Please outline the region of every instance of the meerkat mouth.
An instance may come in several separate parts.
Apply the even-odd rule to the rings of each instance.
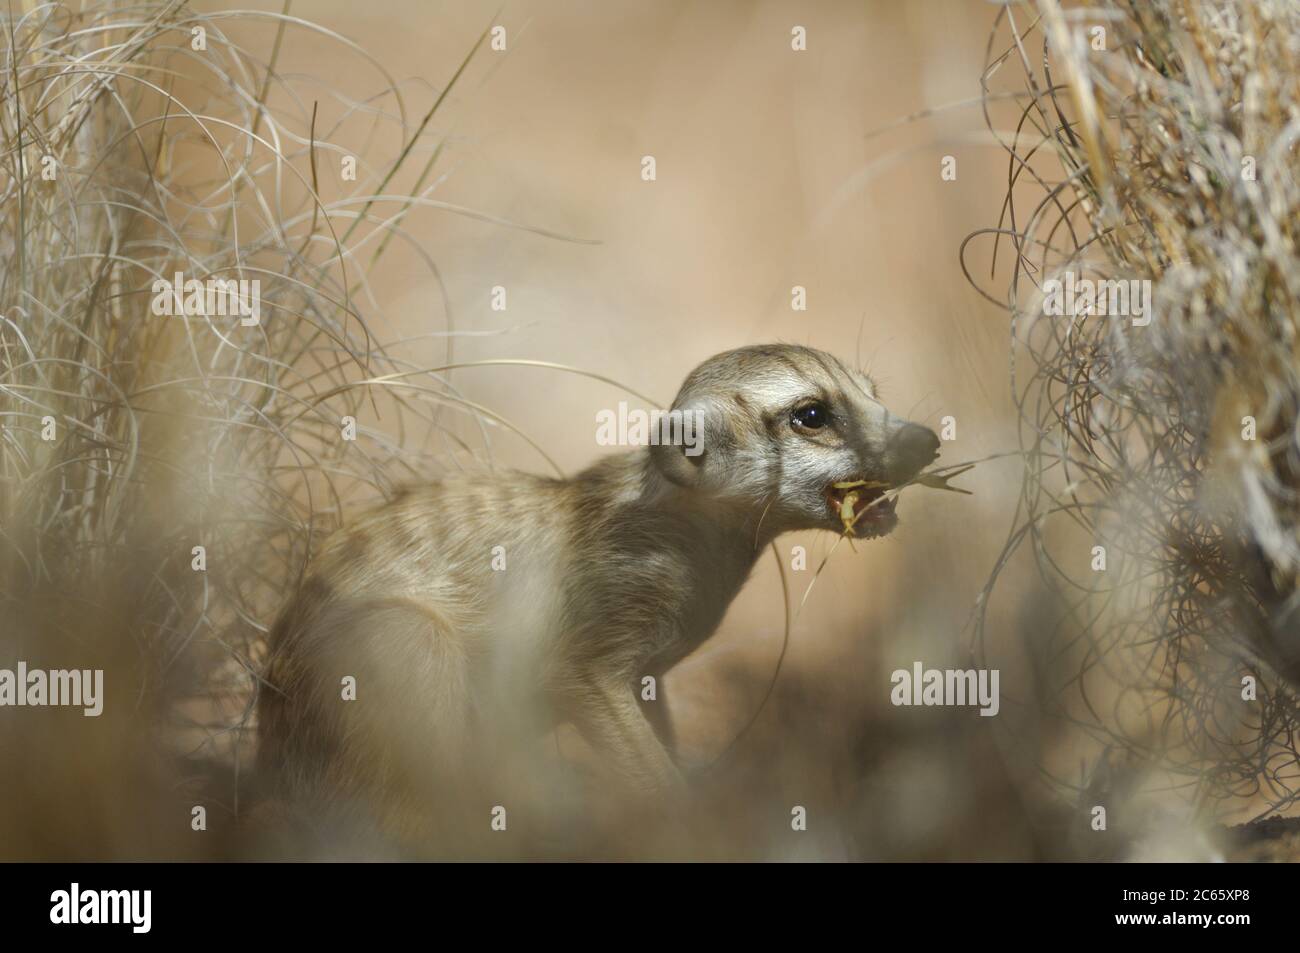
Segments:
[[[863,479],[850,479],[831,484],[825,491],[827,502],[833,517],[843,528],[844,534],[857,538],[873,538],[885,535],[897,525],[896,504],[894,499],[885,497],[891,487],[888,483]]]

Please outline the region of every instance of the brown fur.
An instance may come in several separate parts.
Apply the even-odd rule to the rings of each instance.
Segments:
[[[899,451],[896,438],[909,426],[879,405],[870,380],[825,353],[778,344],[729,352],[706,361],[689,376],[673,407],[704,412],[704,454],[693,459],[674,446],[643,447],[607,458],[567,481],[515,473],[458,477],[408,491],[333,537],[275,626],[260,707],[260,770],[283,796],[298,803],[347,811],[398,837],[430,835],[433,814],[486,829],[490,806],[522,802],[530,755],[558,720],[572,720],[626,791],[657,802],[681,788],[681,777],[638,705],[639,681],[672,665],[714,631],[766,543],[788,529],[838,528],[823,496],[828,483],[857,476],[905,480],[934,456]],[[834,428],[802,433],[789,422],[792,409],[809,400],[824,400],[835,413]],[[357,678],[357,700],[341,701],[341,679]],[[492,569],[493,547],[504,547],[506,570]]]

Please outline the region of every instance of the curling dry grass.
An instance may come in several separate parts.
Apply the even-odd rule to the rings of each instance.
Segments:
[[[439,281],[438,270],[403,231],[407,215],[440,212],[498,219],[433,199],[440,146],[432,120],[483,44],[447,68],[448,83],[419,114],[378,60],[331,32],[286,13],[197,13],[180,0],[95,0],[81,4],[17,4],[3,22],[4,67],[0,100],[0,577],[5,660],[106,669],[106,715],[93,754],[70,766],[89,735],[83,718],[5,719],[5,763],[31,765],[32,784],[5,787],[0,834],[9,856],[134,856],[182,853],[196,796],[220,816],[239,811],[240,773],[250,761],[251,721],[266,627],[318,543],[353,506],[382,497],[395,483],[440,466],[489,464],[488,429],[509,423],[460,399],[449,379],[456,331],[444,296],[445,327],[417,341],[380,342],[383,294],[367,281],[379,258],[402,245]],[[216,278],[260,281],[260,321],[250,326],[237,315],[154,314],[155,283],[179,273],[200,281]],[[276,69],[282,47],[304,39],[357,61],[373,78],[362,96]],[[97,844],[65,818],[113,804],[143,803],[142,824],[86,824],[105,839]],[[368,142],[399,141],[392,157],[367,155]],[[438,368],[427,369],[430,346],[444,350]],[[344,174],[344,156],[357,158],[355,181]]]
[[[994,279],[992,296],[1013,314],[1017,345],[1012,374],[1028,465],[1021,506],[1007,550],[1031,545],[1043,575],[1072,609],[1056,628],[1038,636],[1045,704],[1096,743],[1082,777],[1044,765],[1059,790],[1085,807],[1143,777],[1176,791],[1203,817],[1286,812],[1300,797],[1297,692],[1300,687],[1300,265],[1296,247],[1300,219],[1300,7],[1288,0],[1168,0],[1063,4],[1044,0],[1005,6],[990,45],[984,91],[1011,75],[1019,94],[1014,136],[1000,137],[1008,156],[1006,201],[998,225],[971,238],[994,243],[1009,280]],[[1068,272],[1089,279],[1148,279],[1153,292],[1147,327],[1109,316],[1044,316],[1042,286]],[[1107,571],[1092,571],[1091,546],[1106,546]],[[1258,682],[1258,701],[1242,700],[1243,677]],[[1257,439],[1243,439],[1243,417],[1256,420]]]

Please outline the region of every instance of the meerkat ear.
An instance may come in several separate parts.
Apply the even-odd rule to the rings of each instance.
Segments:
[[[703,482],[713,460],[712,455],[717,451],[718,422],[707,401],[679,402],[661,418],[657,442],[650,447],[651,458],[657,470],[672,483],[685,487],[695,487]]]

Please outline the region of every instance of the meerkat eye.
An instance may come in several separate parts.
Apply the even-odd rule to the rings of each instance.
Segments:
[[[796,429],[816,430],[824,427],[830,422],[831,416],[829,408],[825,403],[818,401],[797,407],[791,414],[791,425]]]

